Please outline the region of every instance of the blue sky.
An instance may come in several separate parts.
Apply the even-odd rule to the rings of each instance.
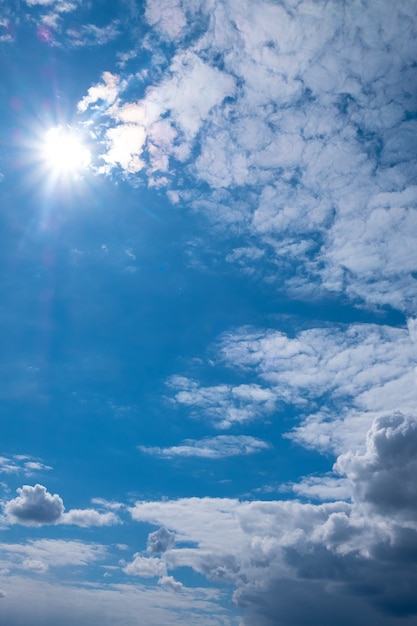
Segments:
[[[99,625],[303,626],[313,624],[406,626],[416,623],[417,317],[417,158],[417,23],[414,1],[224,0],[3,0],[0,4],[0,183],[1,473],[0,621],[10,626]]]

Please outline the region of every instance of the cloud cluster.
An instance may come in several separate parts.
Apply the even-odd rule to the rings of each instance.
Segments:
[[[10,474],[19,473],[23,473],[28,476],[40,472],[49,471],[53,468],[45,464],[38,460],[26,455],[21,455],[3,456],[0,456],[0,473]]]
[[[245,237],[235,250],[246,247],[248,239],[266,254],[256,268],[265,275],[265,259],[269,259],[268,280],[274,280],[299,297],[317,297],[318,293],[343,291],[355,301],[362,300],[376,306],[388,304],[414,313],[415,272],[417,268],[414,240],[416,231],[415,212],[417,197],[413,141],[417,126],[414,114],[417,102],[408,85],[415,83],[416,25],[414,4],[409,0],[393,7],[389,2],[355,4],[351,11],[341,11],[337,0],[321,5],[310,1],[274,3],[268,1],[194,2],[187,0],[147,0],[144,17],[155,33],[151,43],[159,55],[158,36],[176,47],[165,73],[152,75],[144,97],[135,101],[125,96],[121,81],[117,101],[103,112],[110,127],[103,138],[108,144],[102,155],[109,169],[116,167],[131,175],[145,170],[150,184],[169,185],[169,197],[191,205],[227,230],[235,223]],[[181,187],[183,174],[198,186],[198,193]],[[128,132],[135,146],[122,143]],[[219,193],[223,195],[223,209],[219,211]],[[200,183],[206,183],[206,192],[202,195]]]
[[[50,494],[43,485],[37,484],[34,487],[27,485],[17,489],[19,495],[5,503],[4,510],[6,517],[11,523],[15,523],[32,526],[38,526],[46,524],[71,524],[84,527],[95,526],[106,526],[119,523],[119,519],[114,513],[110,512],[101,513],[93,509],[72,509],[66,513],[62,498],[57,494]]]
[[[413,412],[417,399],[417,391],[415,371],[415,345],[409,329],[368,324],[331,325],[303,330],[293,336],[271,329],[241,328],[223,335],[219,343],[220,356],[228,366],[256,375],[274,398],[276,405],[292,406],[298,410],[300,422],[289,435],[302,445],[326,451],[332,450],[338,454],[363,447],[366,433],[375,418],[391,411]]]
[[[412,624],[417,614],[417,606],[413,590],[417,580],[415,557],[417,553],[416,492],[415,484],[417,448],[415,320],[410,319],[406,328],[367,324],[329,324],[288,334],[275,329],[239,328],[221,335],[217,344],[217,355],[211,365],[227,366],[254,381],[244,387],[266,390],[275,414],[267,418],[274,423],[279,417],[279,409],[290,406],[296,410],[299,422],[288,435],[296,442],[337,456],[333,471],[323,476],[305,476],[299,483],[283,486],[310,502],[287,500],[242,502],[223,498],[189,498],[160,502],[137,502],[131,513],[134,520],[163,526],[176,535],[176,544],[163,554],[168,576],[183,567],[189,567],[213,581],[227,581],[235,586],[234,601],[244,609],[243,625],[273,626],[278,623],[292,626],[325,620],[345,624]],[[225,411],[229,405],[224,402],[238,386],[216,385],[205,387],[186,377],[172,377],[169,382],[176,403],[201,409],[209,420],[212,410]]]
[[[415,515],[415,470],[417,417],[396,413],[376,419],[368,433],[366,449],[363,454],[346,454],[339,458],[336,469],[345,476],[350,486],[352,501],[339,501],[315,505],[293,501],[245,502],[231,499],[191,498],[161,502],[137,502],[130,514],[137,521],[163,525],[177,534],[177,541],[191,543],[193,547],[172,547],[164,553],[164,565],[169,572],[187,566],[214,581],[227,581],[235,586],[235,601],[246,610],[243,624],[272,626],[279,619],[287,626],[319,622],[326,614],[326,619],[340,623],[383,624],[412,623],[417,613],[414,587],[417,582],[417,570],[414,557],[417,552],[417,525]]]
[[[416,351],[414,337],[414,323],[411,319],[406,329],[373,324],[332,325],[305,329],[291,335],[278,330],[242,327],[221,335],[217,344],[217,363],[233,369],[252,382],[238,385],[220,384],[206,387],[185,376],[172,376],[168,382],[175,404],[189,408],[193,417],[204,418],[216,428],[244,427],[247,422],[263,418],[276,424],[284,410],[289,407],[296,411],[297,421],[287,436],[303,446],[338,455],[364,449],[366,434],[374,419],[395,411],[412,414],[417,402],[417,390],[415,368]],[[164,457],[187,456],[226,456],[228,450],[239,453],[265,449],[265,444],[241,434],[230,438],[218,437],[200,441],[189,441],[170,448],[141,449]]]
[[[228,385],[224,384],[208,387],[202,387],[196,381],[183,376],[172,376],[167,385],[175,391],[173,399],[178,405],[191,407],[194,415],[202,415],[206,417],[216,428],[225,429],[229,428],[233,425],[240,424],[250,421],[273,412],[275,408],[276,398],[272,391],[257,384]]]

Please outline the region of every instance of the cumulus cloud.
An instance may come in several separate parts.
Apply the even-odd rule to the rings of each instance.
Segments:
[[[115,514],[111,512],[101,513],[91,509],[73,509],[64,513],[64,504],[62,498],[57,494],[50,494],[43,485],[37,484],[34,486],[25,485],[17,489],[18,497],[8,501],[4,506],[4,511],[7,519],[12,523],[16,523],[25,525],[38,526],[45,524],[72,524],[85,527],[92,526],[105,526],[119,523],[119,520]]]
[[[147,546],[147,551],[151,553],[163,553],[172,548],[175,542],[175,533],[170,532],[167,528],[163,527],[157,531],[153,532],[148,535]]]
[[[134,554],[134,560],[123,568],[123,571],[128,574],[147,578],[165,576],[167,574],[165,562],[158,558],[140,556],[140,554]]]
[[[7,502],[4,508],[6,515],[11,521],[28,525],[32,525],[53,524],[59,522],[64,511],[64,506],[62,498],[57,494],[51,495],[44,486],[37,484],[33,487],[27,485],[17,489],[19,496]]]
[[[269,448],[269,444],[252,436],[240,435],[236,436],[220,436],[198,440],[185,440],[181,445],[164,448],[154,447],[139,446],[140,450],[147,453],[166,458],[183,457],[197,457],[211,459],[220,459],[226,457],[253,454]]]
[[[178,592],[184,589],[184,585],[173,577],[171,576],[163,576],[158,580],[158,584],[165,588],[175,592]]]
[[[381,416],[376,419],[367,435],[366,450],[364,454],[354,453],[350,451],[340,457],[336,464],[335,469],[341,473],[347,475],[353,486],[353,493],[358,502],[364,502],[370,504],[377,512],[396,518],[405,518],[414,523],[417,504],[417,485],[415,479],[417,468],[417,419],[415,415],[397,413]]]

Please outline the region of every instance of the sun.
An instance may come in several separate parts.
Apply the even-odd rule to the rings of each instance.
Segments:
[[[89,150],[83,143],[78,133],[69,127],[64,127],[58,126],[50,128],[46,133],[41,148],[41,159],[46,169],[56,178],[67,177],[74,177],[79,174],[88,167],[91,161],[91,154]]]

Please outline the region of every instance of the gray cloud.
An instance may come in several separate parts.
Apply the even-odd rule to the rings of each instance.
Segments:
[[[377,417],[368,433],[366,450],[364,454],[349,452],[338,458],[336,466],[337,470],[348,476],[353,485],[353,493],[358,501],[371,504],[377,511],[395,518],[399,517],[414,522],[417,509],[417,418],[413,415],[404,415],[399,413]]]
[[[167,528],[163,527],[157,531],[153,532],[148,535],[147,546],[147,551],[151,553],[163,553],[172,548],[175,542],[175,533],[170,532]]]
[[[330,503],[308,504],[293,501],[247,502],[217,498],[184,498],[176,501],[156,502],[138,502],[131,512],[134,520],[163,525],[194,547],[173,547],[163,555],[168,572],[187,565],[212,580],[226,580],[235,586],[234,600],[244,609],[243,624],[269,626],[279,623],[289,626],[317,623],[324,619],[347,625],[353,623],[395,625],[402,623],[411,625],[417,614],[417,604],[414,590],[417,583],[417,527],[415,515],[416,436],[417,420],[413,415],[394,414],[376,417],[367,435],[365,452],[351,452],[340,455],[334,468],[342,482],[339,490],[337,474],[313,481],[306,479],[299,491],[325,497],[328,491],[347,499]]]

